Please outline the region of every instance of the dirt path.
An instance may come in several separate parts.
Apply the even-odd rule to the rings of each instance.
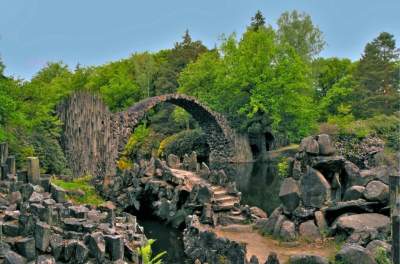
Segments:
[[[335,245],[332,240],[318,243],[312,243],[303,241],[296,245],[288,243],[286,244],[268,237],[263,236],[256,231],[249,225],[245,226],[235,225],[236,226],[218,227],[214,229],[217,236],[224,237],[236,241],[245,243],[247,247],[247,257],[249,260],[252,255],[256,255],[261,263],[265,263],[270,253],[275,251],[281,263],[286,263],[291,255],[302,254],[312,254],[327,257],[327,258],[335,253]]]

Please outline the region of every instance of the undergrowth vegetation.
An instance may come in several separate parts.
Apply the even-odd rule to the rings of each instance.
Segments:
[[[92,176],[89,175],[77,178],[70,181],[67,181],[53,177],[51,180],[52,183],[66,190],[68,194],[67,195],[72,201],[74,203],[78,204],[82,204],[99,205],[105,202],[97,193],[93,185],[91,184]]]

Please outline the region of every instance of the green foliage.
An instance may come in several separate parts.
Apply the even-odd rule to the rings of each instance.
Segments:
[[[260,28],[265,26],[265,18],[260,10],[258,10],[255,15],[255,16],[251,18],[251,22],[250,29],[256,31]]]
[[[143,158],[147,159],[151,157],[153,153],[153,151],[157,149],[159,145],[160,135],[155,135],[155,132],[150,128],[145,125],[139,125],[129,139],[124,151],[123,156],[128,157],[132,160],[138,160]]]
[[[288,176],[289,170],[289,163],[288,158],[284,157],[280,161],[277,166],[278,168],[278,173],[280,177],[284,178]]]
[[[355,93],[357,97],[354,108],[356,117],[366,118],[374,115],[381,114],[389,115],[398,110],[398,103],[400,99],[399,90],[400,92],[399,58],[400,54],[395,41],[394,36],[386,32],[382,32],[378,37],[366,45],[364,52],[355,70],[354,77],[358,84],[355,89]]]
[[[60,187],[66,190],[71,191],[76,191],[81,190],[85,193],[83,196],[78,194],[69,194],[69,198],[76,204],[88,204],[97,206],[105,202],[97,193],[93,185],[91,184],[92,176],[89,175],[78,178],[76,178],[71,181],[65,181],[60,179],[54,178],[51,179],[51,182]]]
[[[287,43],[294,48],[299,55],[306,61],[310,61],[321,52],[325,45],[326,44],[323,38],[323,35],[319,28],[313,24],[311,18],[308,14],[304,13],[300,13],[295,10],[291,12],[284,12],[280,17],[277,22],[278,26],[278,31],[277,31],[279,40],[283,43]]]
[[[226,38],[218,50],[203,54],[196,62],[189,65],[180,75],[180,92],[193,95],[209,105],[213,109],[227,115],[234,127],[246,132],[257,130],[262,130],[256,132],[266,132],[271,126],[274,133],[281,133],[294,141],[311,132],[314,128],[318,113],[313,105],[313,90],[311,84],[311,73],[309,68],[289,45],[279,43],[272,28],[263,27],[256,31],[252,30],[245,32],[240,41],[236,40],[234,35]]]
[[[201,132],[202,131],[197,129],[195,130],[185,130],[167,137],[161,141],[158,151],[158,156],[166,157],[170,154],[174,154],[181,157],[185,154],[191,153],[192,151],[196,151],[198,157],[208,157],[208,147],[205,134]]]
[[[186,112],[183,108],[177,107],[173,110],[172,115],[172,117],[175,122],[181,126],[186,127],[187,131],[190,127],[190,114]]]
[[[162,264],[162,259],[167,253],[168,252],[164,251],[160,253],[153,257],[152,255],[153,255],[151,247],[155,240],[151,239],[149,239],[146,245],[142,247],[138,248],[138,253],[141,258],[141,263],[146,264]]]
[[[375,254],[375,259],[377,263],[378,264],[388,264],[392,263],[385,249],[381,247],[380,247],[376,249]]]
[[[313,61],[312,64],[313,75],[315,79],[315,87],[318,97],[321,98],[325,97],[331,88],[345,77],[351,74],[353,70],[353,65],[349,59],[341,59],[334,57],[332,58],[319,58]]]

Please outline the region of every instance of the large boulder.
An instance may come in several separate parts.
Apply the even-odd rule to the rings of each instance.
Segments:
[[[309,154],[318,155],[319,153],[319,145],[317,141],[313,136],[308,136],[310,137],[303,138],[300,144],[300,148],[299,151],[304,151]]]
[[[280,226],[278,222],[279,222],[281,217],[283,216],[282,213],[283,213],[281,208],[279,207],[275,209],[270,216],[265,222],[263,220],[262,226],[260,226],[261,229],[264,234],[272,235],[275,229],[278,229],[274,227],[278,225],[280,229]],[[282,222],[280,223],[281,225],[282,223]]]
[[[325,134],[322,134],[318,136],[319,154],[322,155],[331,155],[335,153],[335,149],[333,146],[332,141],[329,135]]]
[[[330,200],[331,191],[330,193],[331,187],[329,183],[322,174],[318,171],[310,167],[307,167],[307,172],[301,180],[300,186],[303,203],[306,207],[312,207],[321,208],[326,202]]]
[[[373,257],[370,253],[368,253],[370,252],[361,246],[354,244],[347,244],[337,253],[336,258],[335,256],[336,261],[345,264],[352,264],[356,263],[369,264],[377,264]]]
[[[343,167],[345,162],[345,158],[342,156],[316,156],[311,159],[311,166],[316,169],[319,170],[326,171],[339,172]]]
[[[321,237],[321,235],[318,228],[315,224],[313,220],[309,220],[305,222],[300,224],[299,229],[300,236],[306,238],[314,240],[320,239]]]
[[[358,167],[358,166],[351,162],[346,160],[344,163],[344,172],[346,173],[347,177],[347,186],[349,187],[355,185],[365,185],[365,182],[361,179],[360,170]]]
[[[27,263],[26,259],[18,254],[11,250],[9,250],[5,253],[4,258],[4,264],[23,264]]]
[[[280,233],[279,236],[282,240],[287,241],[294,241],[296,238],[295,224],[292,222],[288,220],[284,220],[282,224],[280,229]]]
[[[363,198],[365,190],[365,188],[364,186],[360,186],[356,185],[347,189],[344,194],[343,199],[344,201],[357,200]]]
[[[388,202],[389,196],[389,186],[380,181],[372,181],[367,184],[364,195],[367,200],[374,201],[378,201],[384,203]]]
[[[285,178],[281,186],[279,194],[279,197],[282,203],[287,211],[291,212],[296,209],[299,204],[300,200],[300,193],[299,188],[297,183],[294,179],[290,178]]]
[[[361,234],[363,233],[376,235],[381,234],[385,235],[389,232],[390,228],[390,218],[384,215],[379,214],[375,213],[362,213],[364,214],[345,215],[341,216],[337,219],[334,227],[338,232],[342,232],[346,234],[350,235],[354,233]]]

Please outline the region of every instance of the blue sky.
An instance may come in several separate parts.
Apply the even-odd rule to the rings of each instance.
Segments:
[[[249,23],[250,19],[258,9],[263,12],[268,23],[274,25],[282,12],[295,9],[309,13],[315,23],[323,32],[328,45],[320,55],[326,57],[334,56],[350,58],[354,60],[359,58],[366,43],[374,38],[382,31],[389,31],[400,43],[400,0],[235,0],[91,0],[0,0],[0,55],[6,66],[6,74],[21,78],[28,79],[49,61],[63,61],[73,68],[78,62],[82,65],[97,65],[127,57],[134,52],[151,51],[172,47],[174,42],[179,41],[185,29],[189,29],[193,38],[202,40],[207,46],[212,47],[217,43],[220,35],[234,32],[241,34]]]

